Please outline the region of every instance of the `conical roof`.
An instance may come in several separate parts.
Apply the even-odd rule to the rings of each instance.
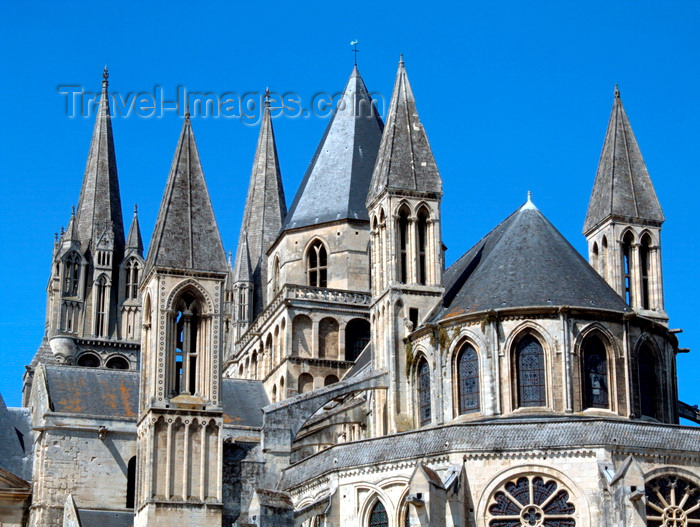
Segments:
[[[408,78],[402,58],[398,68],[385,129],[382,139],[366,203],[368,207],[375,198],[385,189],[408,190],[431,193],[442,193],[442,181],[424,128],[417,112],[415,99]]]
[[[102,91],[80,195],[76,216],[76,229],[83,248],[89,247],[91,242],[107,228],[112,229],[116,255],[122,254],[124,247],[124,233],[119,186],[108,95],[108,72],[106,66],[103,75]]]
[[[217,272],[227,272],[228,266],[205,180],[190,120],[187,113],[174,156],[149,249],[146,263],[145,276],[154,267],[197,270]]]
[[[126,242],[126,249],[135,251],[139,255],[143,255],[143,245],[140,227],[138,217],[138,209],[136,205],[134,207],[134,212],[132,221]]]
[[[625,302],[583,258],[533,204],[529,201],[512,214],[467,252],[445,272],[443,279],[446,291],[442,305],[433,317],[433,321],[473,312],[516,307],[566,306],[605,309],[619,311],[631,311]]]
[[[584,235],[609,217],[614,217],[630,221],[644,223],[649,222],[662,223],[665,219],[644,161],[621,100],[619,91],[616,85],[613,105],[583,230]]]
[[[242,282],[248,282],[252,281],[252,271],[250,259],[248,240],[247,234],[243,232],[239,243],[233,268],[233,283]]]
[[[382,135],[383,123],[356,66],[355,66],[343,92],[343,104],[338,104],[287,214],[284,226],[285,230],[344,219],[369,220],[365,203]]]
[[[266,252],[279,234],[286,214],[286,205],[269,105],[267,96],[253,164],[235,261],[237,266],[245,258],[250,269],[246,281],[252,280],[254,285],[253,308],[255,315],[265,306],[266,278]]]

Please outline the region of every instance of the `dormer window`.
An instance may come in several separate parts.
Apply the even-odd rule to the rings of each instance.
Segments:
[[[328,265],[326,248],[320,240],[316,240],[309,249],[307,255],[307,268],[308,284],[313,287],[327,287],[327,269]]]

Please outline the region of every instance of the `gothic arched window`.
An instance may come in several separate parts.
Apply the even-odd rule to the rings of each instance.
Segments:
[[[370,512],[368,527],[389,527],[389,522],[388,515],[384,506],[381,501],[377,501]]]
[[[174,370],[171,380],[175,394],[185,393],[194,394],[199,392],[198,379],[198,366],[199,350],[197,346],[201,320],[201,314],[200,303],[190,291],[183,293],[176,305],[175,321],[176,331],[176,338],[174,354]]]
[[[79,292],[80,271],[81,259],[77,252],[73,251],[64,259],[64,281],[63,294],[69,296],[77,296]]]
[[[473,346],[465,342],[457,358],[457,366],[459,413],[463,414],[477,412],[480,410],[479,362],[477,353]]]
[[[654,351],[649,343],[644,343],[639,350],[638,359],[638,371],[640,398],[641,415],[644,416],[658,419],[658,381],[656,373],[656,363]]]
[[[621,247],[622,253],[623,274],[624,280],[624,298],[628,305],[632,306],[632,283],[631,268],[632,264],[631,259],[632,249],[634,241],[633,236],[629,231],[623,238]]]
[[[326,248],[320,240],[316,240],[309,249],[307,255],[307,267],[308,285],[315,287],[327,287],[327,269],[328,265]]]
[[[428,230],[428,221],[429,215],[425,209],[421,209],[418,213],[417,218],[417,232],[418,254],[418,284],[425,285],[427,282],[427,272],[426,253]]]
[[[421,426],[430,423],[431,419],[431,388],[430,369],[428,363],[425,358],[421,358],[418,364],[417,371],[418,398],[419,408],[419,421]]]
[[[130,299],[136,299],[138,296],[139,274],[139,264],[136,258],[131,258],[127,263],[125,268],[126,272],[125,291],[125,298]]]
[[[546,406],[546,390],[544,360],[544,351],[539,341],[530,334],[521,339],[517,346],[516,356],[518,407],[535,407]]]
[[[597,335],[592,335],[583,342],[582,361],[583,390],[584,394],[584,408],[609,408],[609,403],[607,353],[603,342]]]
[[[97,337],[104,337],[107,332],[107,328],[109,305],[109,296],[107,288],[107,282],[106,278],[103,274],[97,281],[95,285],[95,311],[94,334]]]
[[[279,291],[280,285],[280,264],[279,257],[276,257],[274,261],[273,270],[273,294],[275,294]]]
[[[600,272],[602,277],[607,280],[608,278],[608,245],[607,238],[603,235],[601,242]]]
[[[562,527],[575,527],[576,523],[574,516],[576,510],[574,504],[570,500],[569,491],[563,489],[559,483],[551,479],[546,480],[539,476],[524,476],[511,480],[500,486],[493,496],[487,511],[488,527],[522,527],[531,526]]]
[[[407,283],[408,279],[408,251],[409,239],[408,237],[409,213],[408,207],[402,206],[398,214],[399,248],[400,261],[399,262],[399,283]]]
[[[700,525],[700,488],[696,485],[677,476],[666,475],[651,480],[645,486],[645,490],[647,502],[646,507],[646,519],[648,527],[689,527],[693,525]]]

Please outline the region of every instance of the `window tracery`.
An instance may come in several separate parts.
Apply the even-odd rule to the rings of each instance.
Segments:
[[[646,510],[647,524],[650,527],[689,527],[693,525],[700,525],[700,490],[698,486],[682,478],[670,474],[652,479],[644,486],[647,500]]]
[[[458,387],[459,413],[463,414],[480,411],[479,372],[479,362],[477,352],[469,343],[463,345],[457,361]]]
[[[539,341],[531,335],[527,335],[518,343],[516,351],[517,382],[518,384],[518,405],[521,407],[538,407],[546,405],[546,388],[544,362],[544,351]]]
[[[313,287],[327,287],[327,268],[328,264],[327,259],[327,251],[323,244],[320,240],[316,240],[309,249],[307,257],[307,273],[309,285]]]
[[[575,527],[576,523],[575,517],[576,507],[570,500],[569,492],[563,488],[561,484],[551,478],[546,480],[541,476],[523,476],[506,482],[493,495],[488,510],[489,527]]]
[[[607,354],[605,346],[602,341],[598,336],[594,335],[586,339],[583,346],[583,377],[585,408],[609,408],[609,403]]]
[[[430,423],[431,419],[431,397],[430,374],[430,368],[425,358],[421,358],[417,370],[419,413],[420,426]]]

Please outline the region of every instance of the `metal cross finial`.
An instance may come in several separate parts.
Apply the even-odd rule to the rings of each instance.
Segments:
[[[136,204],[134,204],[134,214],[137,214],[138,212],[138,205]]]
[[[265,107],[268,108],[270,107],[270,92],[269,87],[266,87],[264,100],[265,102]]]
[[[102,84],[105,89],[108,85],[108,80],[109,74],[107,65],[104,66],[103,75],[103,79]]]
[[[350,42],[350,45],[353,46],[354,60],[354,65],[357,66],[357,54],[359,51],[357,48],[358,41],[357,39]]]
[[[186,108],[185,119],[188,120],[190,119],[190,113],[189,102],[186,106]]]
[[[614,97],[616,98],[620,98],[620,93],[618,84],[615,84]]]

